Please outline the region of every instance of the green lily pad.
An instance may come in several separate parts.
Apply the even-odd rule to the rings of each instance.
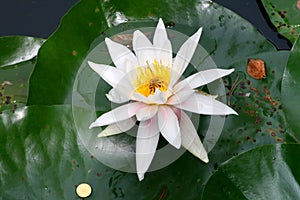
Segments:
[[[101,165],[80,146],[80,141],[77,141],[77,136],[72,121],[72,117],[70,107],[63,106],[51,107],[37,107],[23,107],[18,109],[13,113],[5,112],[0,115],[0,134],[1,148],[0,146],[1,179],[0,196],[6,199],[76,199],[76,195],[75,190],[76,186],[82,182],[92,183],[91,180],[97,181],[97,184],[92,184],[95,194],[106,196],[109,191],[108,185],[108,181],[101,182],[103,178],[109,179],[112,175],[112,171]]]
[[[30,91],[28,101],[28,105],[39,104],[62,104],[71,102],[70,94],[71,94],[74,79],[81,63],[89,51],[91,43],[108,27],[100,3],[94,0],[92,1],[83,0],[74,6],[63,18],[59,27],[55,33],[49,37],[40,50],[36,66],[30,79]]]
[[[268,145],[251,150],[234,158],[223,164],[220,167],[211,178],[206,185],[202,199],[212,199],[217,200],[226,199],[230,200],[243,199],[299,199],[300,197],[299,183],[300,179],[300,163],[295,159],[300,152],[300,144],[278,144],[276,145]]]
[[[288,51],[279,51],[281,52],[268,53],[253,55],[249,59],[260,59],[265,62],[266,72],[266,78],[259,80],[252,78],[246,71],[247,59],[243,59],[225,68],[236,68],[234,74],[224,78],[225,85],[228,89],[227,95],[227,103],[238,112],[238,116],[229,115],[226,119],[222,134],[217,144],[210,154],[210,158],[212,167],[217,168],[219,164],[230,158],[255,147],[267,144],[294,142],[298,140],[289,129],[286,118],[282,108],[281,91],[281,84],[282,76],[287,60],[289,53]]]
[[[0,196],[6,199],[76,199],[75,187],[82,182],[88,183],[94,189],[90,199],[134,199],[138,197],[141,199],[158,199],[162,196],[172,199],[178,198],[183,199],[188,195],[192,200],[200,196],[201,180],[198,175],[207,174],[207,166],[203,163],[189,154],[186,154],[171,165],[161,170],[147,174],[147,178],[143,181],[139,182],[136,174],[126,173],[110,169],[99,162],[90,154],[85,149],[76,133],[76,129],[72,120],[71,106],[32,106],[19,108],[13,113],[6,111],[0,115],[0,161],[1,165],[0,172]]]
[[[43,43],[45,40],[43,39],[24,36],[8,36],[4,37],[0,37],[0,46],[1,50],[0,57],[0,68],[6,66],[16,64],[25,61],[30,60],[36,56],[40,47]]]
[[[185,154],[166,168],[153,172],[146,173],[146,179],[139,183],[136,174],[127,173],[111,169],[98,161],[95,157],[85,150],[80,139],[76,133],[76,129],[73,122],[71,106],[32,106],[19,108],[13,113],[6,111],[0,115],[0,161],[1,165],[0,172],[0,196],[6,199],[80,199],[75,192],[76,186],[84,182],[92,186],[93,192],[89,199],[136,199],[157,199],[161,198],[172,199],[200,199],[204,184],[212,174],[210,167],[188,153]],[[259,168],[256,158],[262,163],[277,160],[277,167],[282,164],[280,157],[286,151],[278,152],[283,146],[270,147],[264,147],[260,150],[253,150],[254,154],[243,154],[228,162],[236,160],[239,164],[233,164],[228,167],[232,173],[244,173],[244,177],[240,176],[230,178],[239,178],[247,182],[245,170],[241,170],[243,166],[248,166],[249,162],[243,162],[245,160],[254,162],[250,166]],[[292,170],[300,169],[294,158],[299,150],[298,147],[288,149],[289,160],[285,159]],[[212,187],[214,194],[222,194],[222,190],[218,189],[219,184],[214,182],[215,174],[205,189]],[[261,184],[262,179],[252,179],[252,185]],[[235,188],[229,189],[228,193],[235,193]],[[218,171],[222,171],[225,167],[221,166]],[[296,170],[294,174],[297,181]],[[262,176],[268,180],[268,176]],[[246,171],[250,172],[255,170]]]
[[[294,43],[298,36],[300,32],[300,4],[298,0],[288,0],[284,1],[278,0],[262,0],[262,2],[272,22],[280,34],[281,34],[291,41],[293,43]]]
[[[299,93],[300,87],[300,67],[299,69],[300,63],[300,39],[298,38],[296,42],[295,42],[290,54],[286,68],[284,72],[282,83],[282,98],[283,108],[286,115],[287,121],[288,126],[292,129],[295,137],[299,140],[300,138],[300,126],[299,122],[300,114],[299,101],[300,97]]]
[[[136,21],[140,22],[157,20],[159,16],[164,19],[168,28],[181,31],[189,36],[200,26],[204,27],[203,37],[200,43],[210,54],[218,66],[221,65],[229,64],[241,58],[257,53],[276,50],[273,45],[269,42],[248,22],[234,13],[210,1],[190,1],[188,2],[181,0],[175,3],[170,1],[160,1],[156,0],[155,2],[139,1],[107,1],[100,4],[94,1],[81,1],[64,17],[59,28],[47,41],[40,51],[36,66],[30,80],[30,91],[28,105],[41,104],[58,104],[71,103],[70,95],[72,90],[76,74],[80,66],[87,55],[96,45],[107,36],[112,36],[103,32],[108,26],[113,26],[121,24],[120,29],[125,30],[136,26],[129,22]],[[192,27],[188,30],[184,29],[179,24]]]
[[[120,31],[141,27],[143,23],[155,27],[157,17],[163,17],[169,29],[182,32],[189,36],[200,26],[205,27],[200,43],[209,53],[219,68],[236,68],[236,72],[224,80],[229,93],[236,80],[241,81],[230,96],[230,104],[239,112],[239,116],[227,116],[221,139],[209,155],[211,161],[208,166],[188,153],[186,153],[170,165],[157,171],[146,173],[145,180],[139,183],[136,175],[110,169],[102,164],[86,150],[84,143],[77,134],[78,128],[73,123],[73,114],[70,106],[31,106],[17,109],[13,114],[7,111],[0,115],[0,167],[0,195],[9,199],[76,199],[75,186],[82,182],[88,182],[94,190],[90,199],[159,199],[199,199],[205,184],[221,163],[247,150],[266,144],[294,142],[287,126],[285,117],[281,109],[280,88],[282,75],[288,52],[274,52],[275,48],[256,31],[254,27],[234,13],[210,1],[190,2],[180,1],[176,3],[167,1],[156,1],[152,4],[145,1],[136,3],[131,1],[108,1],[101,3],[86,0],[79,3],[65,16],[60,27],[41,48],[36,66],[30,80],[30,94],[28,104],[70,104],[74,81],[80,67],[87,64],[83,61],[105,37]],[[245,73],[248,58],[264,59],[267,67],[267,77],[263,80],[254,80]],[[110,110],[109,102],[102,100],[109,87],[100,81],[97,90],[97,96],[89,97],[100,101],[95,106],[99,114]],[[203,137],[210,118],[200,116],[199,135]],[[131,143],[129,147],[134,147],[134,141],[130,141],[120,134],[112,140],[123,145]],[[95,135],[86,135],[92,140],[100,140]],[[108,25],[120,25],[105,31]],[[260,52],[273,52],[263,54]],[[79,89],[91,89],[83,87]],[[223,99],[228,97],[218,97]]]

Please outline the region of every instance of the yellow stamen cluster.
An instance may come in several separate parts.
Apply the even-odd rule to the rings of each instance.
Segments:
[[[158,62],[157,60],[154,60],[153,64],[151,67],[148,62],[146,67],[138,67],[137,70],[137,76],[135,84],[136,85],[136,89],[135,91],[147,97],[154,94],[156,89],[158,89],[163,92],[167,92],[170,81],[170,68],[163,65],[162,62]]]

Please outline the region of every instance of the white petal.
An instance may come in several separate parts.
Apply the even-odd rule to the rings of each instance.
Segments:
[[[94,63],[90,61],[88,61],[89,66],[103,79],[109,84],[113,87],[115,87],[120,81],[124,76],[125,74],[120,70],[114,67],[107,65],[100,64]]]
[[[171,105],[178,104],[184,101],[188,98],[194,93],[195,93],[195,91],[191,89],[185,89],[187,90],[182,90],[176,93],[168,99],[168,100],[167,104]]]
[[[230,70],[222,69],[208,69],[210,70],[201,71],[190,76],[180,82],[174,86],[174,90],[175,92],[179,91],[185,87],[191,88],[192,89],[205,85],[222,77],[226,76],[230,74],[235,70],[233,69],[228,69]]]
[[[155,48],[156,52],[156,58],[159,62],[161,61],[164,66],[166,66],[171,67],[172,65],[172,46],[170,41],[168,40],[166,40],[161,47],[157,47]]]
[[[127,97],[129,96],[125,96],[118,92],[119,91],[115,88],[113,88],[109,91],[108,95],[107,93],[106,95],[109,100],[110,101],[116,103],[124,103],[130,100],[131,99]]]
[[[209,161],[208,158],[206,150],[204,148],[202,143],[192,122],[186,113],[182,111],[181,113],[180,122],[181,138],[182,142],[182,146],[185,148],[195,156],[197,157],[206,163]]]
[[[129,130],[134,126],[136,122],[136,118],[134,117],[127,119],[111,125],[107,126],[102,132],[98,134],[98,137],[105,137],[118,134],[125,132]]]
[[[91,124],[89,128],[97,127],[99,126],[103,126],[111,124],[125,120],[134,116],[139,109],[147,105],[139,102],[132,102],[134,103],[129,103],[118,107],[114,109],[109,112],[105,113],[98,118],[97,117],[96,121]]]
[[[187,41],[182,45],[177,54],[174,60],[174,61],[171,73],[171,85],[173,85],[181,76],[185,70],[189,63],[194,53],[199,41],[202,31],[202,27],[198,29],[198,30],[194,35],[187,39]]]
[[[176,148],[179,149],[181,146],[181,138],[179,125],[177,117],[173,111],[169,106],[159,106],[158,113],[158,119],[159,129],[161,133],[168,142]]]
[[[124,72],[128,72],[134,68],[134,67],[138,66],[138,62],[136,57],[133,53],[132,51],[131,51],[126,47],[116,42],[115,42],[108,38],[105,38],[105,41],[108,48],[109,53],[116,67]]]
[[[158,106],[156,105],[148,105],[143,108],[139,109],[136,114],[137,120],[139,121],[143,121],[147,120],[151,118],[156,114],[158,110]]]
[[[139,126],[136,141],[136,165],[138,177],[140,181],[144,179],[144,175],[145,173],[148,169],[151,163],[155,153],[157,146],[159,138],[159,131],[157,121],[157,116],[146,121],[142,121]]]
[[[168,38],[166,30],[163,22],[161,18],[160,18],[155,31],[153,38],[153,46],[155,47],[159,47],[164,44],[167,39],[168,41]]]
[[[207,96],[199,93],[194,93],[194,94],[190,96],[187,100],[179,104],[174,105],[175,107],[188,111],[200,114],[209,115],[226,115],[233,114],[237,115],[237,114],[234,110],[223,103],[214,99],[215,98],[211,96]]]
[[[152,64],[155,58],[155,51],[151,42],[150,41],[141,31],[138,30],[134,32],[133,41],[133,49],[135,53],[138,60],[140,66],[146,66],[147,62],[150,64]]]
[[[153,41],[153,47],[155,48],[156,52],[156,58],[158,61],[162,61],[163,65],[168,66],[168,65],[171,66],[172,64],[172,48],[170,40],[168,38],[166,30],[163,22],[161,18],[160,18],[154,34]]]
[[[171,94],[171,92],[170,91],[162,92],[158,89],[156,89],[155,93],[152,95],[147,96],[149,97],[145,97],[144,95],[135,92],[132,99],[135,100],[149,104],[164,104],[166,103],[168,99]]]
[[[132,83],[132,77],[133,73],[127,73],[114,88],[117,93],[121,95],[124,100],[127,99],[131,99],[133,92],[134,94],[135,88]]]

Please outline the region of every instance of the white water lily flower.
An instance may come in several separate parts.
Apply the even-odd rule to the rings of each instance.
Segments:
[[[98,136],[100,137],[113,135],[125,132],[130,129],[139,121],[139,126],[136,139],[136,167],[139,180],[143,180],[145,173],[148,169],[154,156],[157,146],[160,134],[173,146],[178,149],[182,146],[207,164],[208,160],[207,153],[202,144],[195,128],[191,120],[184,111],[208,115],[220,115],[237,114],[233,109],[218,101],[212,96],[198,92],[196,88],[232,73],[234,69],[227,70],[221,69],[212,69],[199,72],[190,76],[183,80],[179,80],[187,67],[193,55],[200,38],[202,31],[202,27],[182,45],[174,60],[172,57],[172,47],[163,22],[160,18],[154,34],[153,45],[143,33],[139,31],[135,31],[133,35],[133,47],[134,53],[126,47],[107,38],[105,40],[106,44],[115,67],[91,62],[88,62],[91,68],[113,87],[107,95],[108,99],[112,102],[117,103],[127,103],[116,108],[111,111],[104,114],[91,123],[90,128],[109,125]]]

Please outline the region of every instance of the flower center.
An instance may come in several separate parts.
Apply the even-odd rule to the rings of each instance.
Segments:
[[[137,70],[137,76],[135,84],[136,85],[136,89],[135,91],[147,97],[154,94],[156,90],[157,89],[158,89],[163,92],[167,92],[170,81],[170,68],[163,65],[161,61],[160,63],[156,60],[154,60],[153,64],[151,67],[147,61],[147,67],[138,67]]]

